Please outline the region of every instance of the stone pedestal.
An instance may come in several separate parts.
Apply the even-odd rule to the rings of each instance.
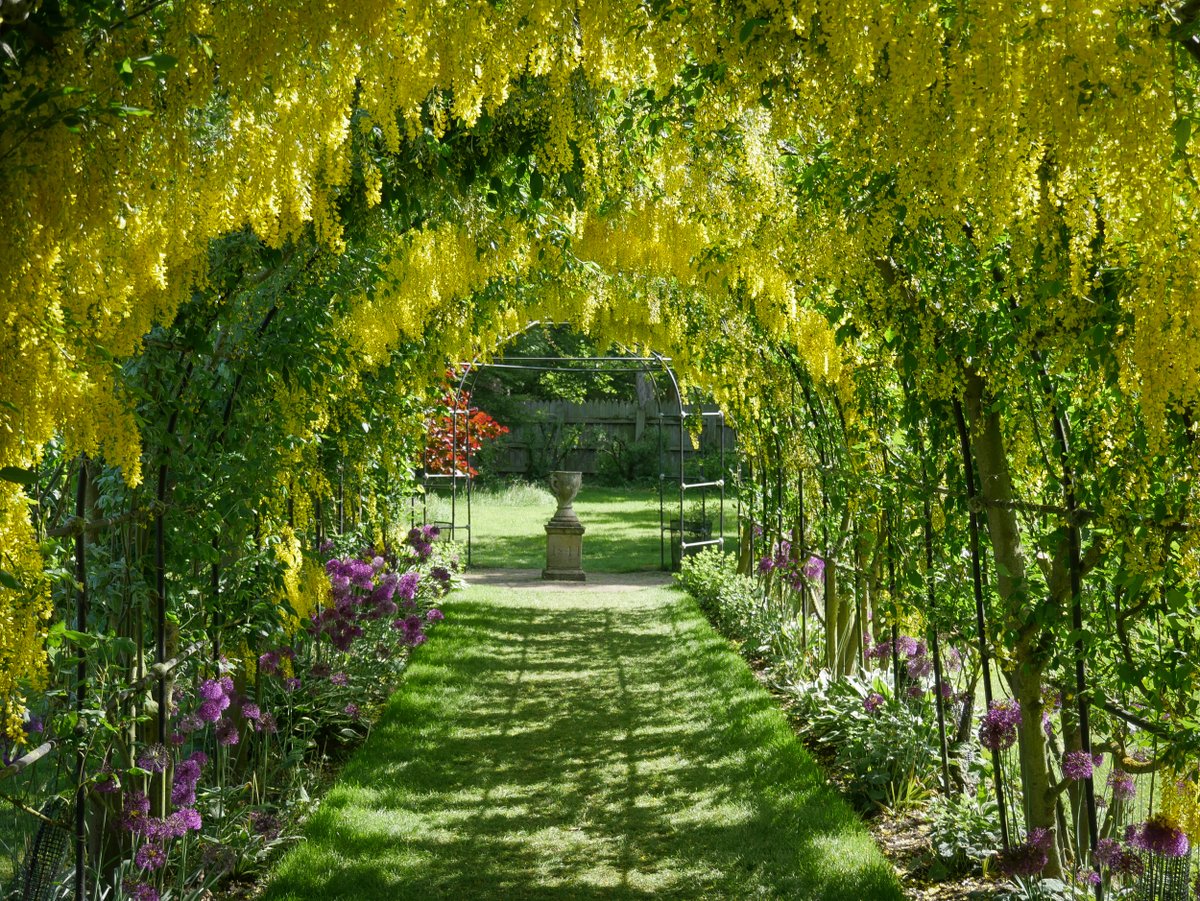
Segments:
[[[550,486],[559,505],[553,517],[545,526],[547,537],[547,565],[541,576],[547,580],[586,581],[586,576],[582,569],[582,538],[585,531],[571,505],[582,485],[582,472],[557,471],[550,474]]]

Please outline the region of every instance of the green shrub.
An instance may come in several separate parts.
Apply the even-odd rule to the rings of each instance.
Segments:
[[[935,797],[930,806],[930,840],[934,858],[929,871],[930,878],[942,880],[980,869],[983,862],[992,856],[1001,846],[998,803],[981,791],[978,795],[970,793]]]
[[[869,806],[905,807],[927,799],[937,784],[940,771],[939,743],[936,723],[925,708],[927,702],[899,702],[890,696],[890,689],[883,680],[851,676],[835,681],[824,671],[814,680],[793,682],[786,688],[795,698],[794,712],[801,732],[847,781],[850,792]],[[869,710],[868,700],[874,694],[880,702]]]
[[[756,610],[760,607],[758,590],[754,580],[736,573],[736,562],[734,557],[713,547],[684,558],[676,579],[679,585],[696,599],[701,609],[720,631],[730,636],[745,640],[750,638],[754,632],[752,625]]]

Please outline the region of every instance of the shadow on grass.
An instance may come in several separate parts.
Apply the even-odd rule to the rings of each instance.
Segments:
[[[286,856],[266,894],[266,899],[420,899],[781,898],[829,901],[888,901],[901,898],[889,868],[857,820],[795,740],[783,716],[732,650],[703,622],[691,601],[668,589],[650,588],[603,597],[581,591],[535,606],[515,592],[477,590],[449,607],[447,622],[415,656],[404,685],[307,828],[307,841]]]

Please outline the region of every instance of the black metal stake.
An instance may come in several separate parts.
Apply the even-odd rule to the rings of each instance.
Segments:
[[[77,665],[77,681],[75,695],[79,743],[75,801],[75,901],[84,901],[87,891],[86,862],[86,803],[87,793],[85,784],[87,753],[83,738],[85,734],[83,712],[86,699],[88,670],[86,653],[80,647]],[[86,556],[86,528],[80,528],[75,537],[76,628],[79,633],[87,633],[89,615],[88,604]],[[80,454],[75,513],[81,524],[85,513],[88,458]]]
[[[965,480],[968,499],[972,573],[978,642],[984,681],[985,703],[990,711],[993,700],[990,654],[987,639],[978,514],[975,508],[977,488],[969,435],[961,402],[955,398],[953,405],[957,429],[959,433]],[[1005,801],[1000,751],[992,749],[993,779],[998,802],[1002,841],[1005,850],[1010,849],[1010,838]]]

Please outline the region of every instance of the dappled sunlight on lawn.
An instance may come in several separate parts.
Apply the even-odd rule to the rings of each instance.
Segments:
[[[701,619],[692,602],[672,589],[652,584],[615,593],[585,588],[516,590],[475,586],[447,605],[447,626],[416,654],[405,682],[362,751],[353,759],[308,829],[308,839],[283,862],[268,899],[523,898],[726,898],[899,899],[888,867],[858,823],[792,737],[783,716],[732,650]]]

